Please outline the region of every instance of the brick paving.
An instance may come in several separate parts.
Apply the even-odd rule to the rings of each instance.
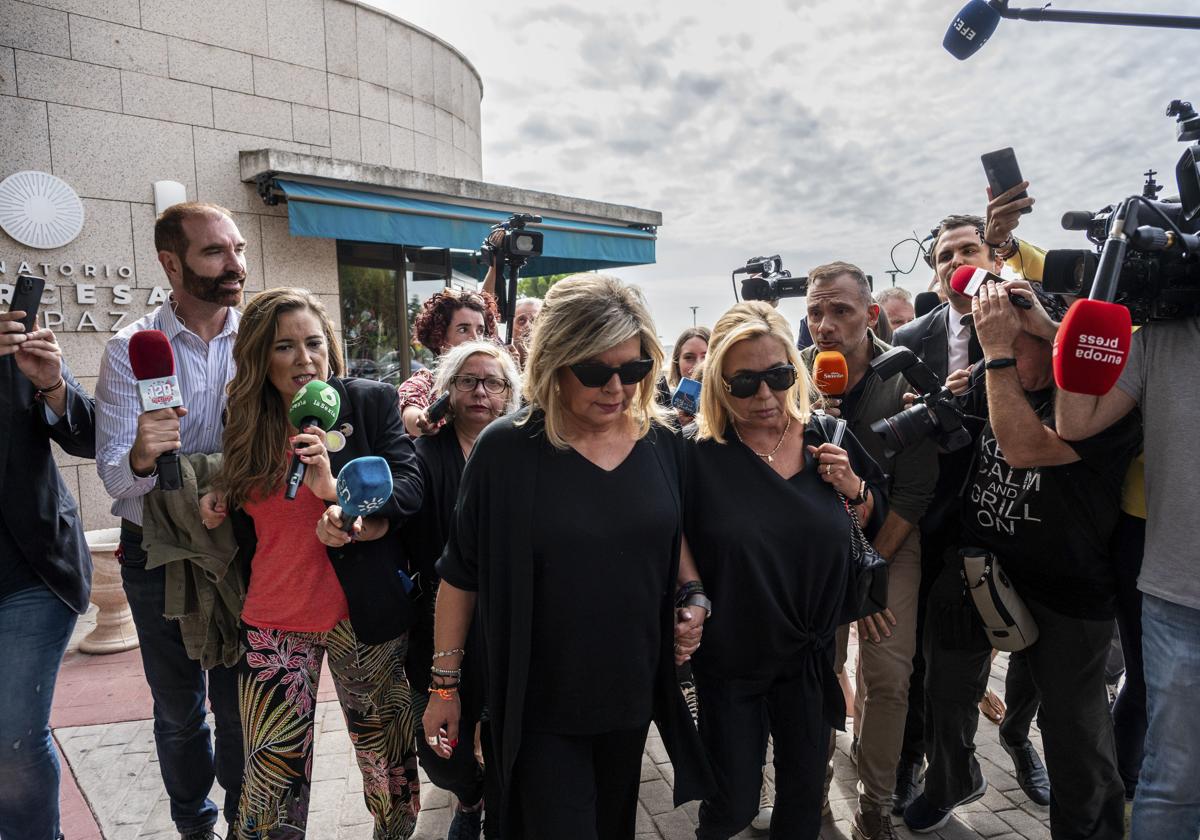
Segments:
[[[64,759],[63,818],[67,840],[176,840],[154,750],[150,704],[136,651],[96,658],[72,652],[65,663],[51,722]],[[372,823],[362,800],[362,781],[326,671],[317,708],[317,734],[308,835],[316,840],[370,840]],[[927,837],[961,840],[979,838],[1042,840],[1049,837],[1048,810],[1031,804],[1018,789],[1009,760],[998,744],[997,727],[981,718],[978,737],[978,755],[991,787],[981,801],[962,808],[945,828]],[[672,769],[660,740],[652,731],[644,756],[637,824],[637,840],[692,840],[698,804],[673,809],[671,799]],[[821,833],[823,840],[848,840],[856,801],[856,772],[848,757],[850,734],[839,734],[831,799],[832,814]],[[429,785],[422,773],[422,811],[415,837],[424,840],[444,839],[450,818],[448,794]],[[993,665],[991,685],[1002,696],[1006,659],[1002,654]],[[739,838],[764,837],[765,833],[746,830]],[[219,804],[223,792],[215,787],[211,797]],[[1033,739],[1040,749],[1042,740],[1034,727]],[[915,837],[899,826],[900,837]],[[89,629],[83,621],[76,637]]]

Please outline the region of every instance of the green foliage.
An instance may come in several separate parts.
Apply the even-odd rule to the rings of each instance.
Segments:
[[[534,277],[518,277],[518,295],[522,296],[542,299],[553,285],[566,277],[571,276],[572,273],[565,273]]]

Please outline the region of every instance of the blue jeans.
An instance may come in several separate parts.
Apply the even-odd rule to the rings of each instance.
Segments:
[[[1133,806],[1131,840],[1194,839],[1200,835],[1200,734],[1194,719],[1195,704],[1200,695],[1200,611],[1144,594],[1142,607],[1143,663],[1147,693],[1148,726],[1143,763]]]
[[[59,835],[59,792],[60,770],[57,752],[50,737],[49,718],[58,670],[78,616],[45,586],[37,586],[0,598],[0,837],[28,840],[52,840]]]
[[[160,770],[170,801],[171,817],[180,833],[186,834],[211,827],[218,818],[217,806],[207,797],[216,778],[225,790],[224,814],[228,822],[233,825],[240,796],[243,771],[242,733],[238,703],[236,669],[218,667],[206,672],[186,653],[178,622],[164,619],[165,571],[162,566],[147,570],[139,534],[123,526],[121,535],[123,584],[138,633],[144,671],[153,699],[154,735]],[[206,717],[206,695],[216,720],[215,752]]]

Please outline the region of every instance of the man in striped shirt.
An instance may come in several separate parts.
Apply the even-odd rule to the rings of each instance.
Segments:
[[[146,555],[141,546],[142,497],[156,486],[156,458],[165,452],[212,453],[222,449],[225,386],[235,373],[232,355],[245,276],[245,242],[228,210],[214,205],[187,203],[167,208],[155,223],[155,248],[172,290],[169,301],[115,335],[106,345],[97,386],[97,469],[113,502],[112,513],[121,517],[122,578],[139,636],[144,669],[154,700],[154,732],[161,773],[170,799],[172,819],[184,840],[213,839],[218,810],[208,796],[215,777],[225,790],[224,816],[232,824],[240,794],[243,760],[235,668],[216,667],[206,672],[185,651],[178,623],[164,618],[164,567],[146,569]],[[184,406],[143,412],[129,357],[130,336],[143,329],[161,329],[171,343]],[[216,720],[215,757],[205,716],[206,694]]]

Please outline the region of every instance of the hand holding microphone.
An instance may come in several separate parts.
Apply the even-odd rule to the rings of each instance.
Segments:
[[[311,380],[295,394],[288,412],[289,423],[301,433],[292,439],[293,445],[297,447],[293,457],[285,488],[285,499],[293,501],[304,478],[309,463],[318,463],[313,459],[325,450],[323,433],[314,440],[311,429],[315,427],[324,432],[333,427],[340,413],[340,396],[336,389],[319,380]],[[319,493],[314,489],[314,494],[321,498],[329,498],[333,493]],[[319,445],[319,451],[313,448]],[[322,490],[333,489],[322,487]]]
[[[845,393],[848,380],[848,364],[843,354],[835,350],[819,352],[814,359],[813,370],[813,382],[818,391],[825,397],[826,413],[833,417],[841,417],[841,400],[836,398]]]
[[[987,359],[1013,357],[1015,341],[1023,328],[1013,297],[1002,288],[1001,284],[989,280],[978,290],[978,294],[972,298],[972,313],[976,335]]]
[[[178,490],[183,486],[178,451],[181,446],[180,419],[187,414],[182,405],[181,389],[175,375],[173,350],[164,332],[157,330],[141,330],[131,336],[128,348],[130,363],[143,410],[138,420],[138,430],[129,457],[131,469],[138,475],[149,475],[157,469],[157,488],[166,491]]]
[[[366,529],[365,518],[380,510],[393,496],[393,480],[390,468],[386,460],[378,456],[364,456],[350,461],[342,469],[337,478],[336,494],[339,504],[328,508],[318,526],[317,533],[321,542],[330,547],[342,547],[356,538],[376,539],[386,533],[386,522],[382,532],[364,536]]]

